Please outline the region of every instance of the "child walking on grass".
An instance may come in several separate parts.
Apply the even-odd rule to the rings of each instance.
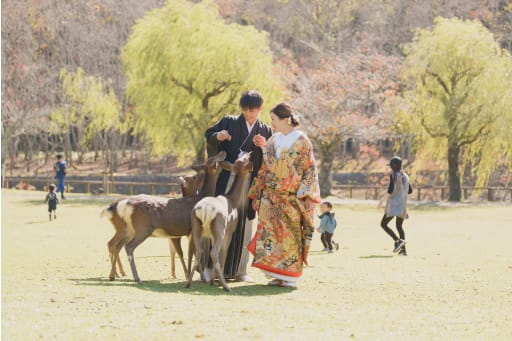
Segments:
[[[332,203],[326,201],[321,204],[320,209],[322,214],[319,217],[320,221],[320,225],[317,231],[321,232],[321,240],[324,247],[323,251],[327,251],[329,253],[333,253],[333,245],[336,250],[340,249],[339,248],[339,244],[332,239],[335,228],[336,228],[337,222],[333,212],[331,212],[332,208]]]
[[[57,194],[55,192],[55,185],[50,183],[49,187],[49,191],[47,195],[46,196],[45,203],[48,203],[49,220],[51,221],[52,219],[52,212],[53,214],[53,218],[56,219],[56,212],[57,204],[59,201]]]

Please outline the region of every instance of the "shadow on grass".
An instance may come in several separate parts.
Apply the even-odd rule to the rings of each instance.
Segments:
[[[131,287],[146,291],[172,293],[178,293],[196,295],[221,296],[262,296],[286,294],[296,290],[295,288],[275,287],[262,284],[254,284],[256,283],[246,284],[236,283],[237,286],[232,286],[233,282],[228,281],[228,285],[232,288],[232,292],[225,292],[220,284],[212,285],[198,281],[193,281],[190,288],[185,288],[185,281],[173,283],[151,280],[144,281],[138,285],[131,279],[117,279],[111,282],[108,278],[97,277],[95,278],[73,279],[67,279],[76,283],[76,285],[112,287]]]
[[[27,222],[27,224],[43,224],[50,223],[52,222],[48,219],[44,220],[32,221]]]
[[[371,259],[388,258],[392,258],[395,256],[391,255],[370,255],[368,256],[361,256],[358,258],[365,259]]]
[[[60,199],[59,205],[74,206],[105,206],[117,199],[113,197],[100,197],[90,196],[90,198],[84,196],[79,197],[68,197],[64,200]],[[44,202],[44,196],[42,200],[33,200],[35,199],[28,200],[24,200],[20,201],[20,203],[27,206],[40,205]]]

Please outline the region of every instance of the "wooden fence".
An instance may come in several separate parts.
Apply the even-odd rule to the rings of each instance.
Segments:
[[[141,182],[119,181],[115,181],[105,178],[102,180],[80,180],[66,179],[65,184],[65,192],[85,193],[96,194],[128,194],[126,195],[145,194],[158,195],[175,193],[180,191],[180,184],[173,182]],[[51,183],[55,183],[55,179],[28,178],[20,177],[5,177],[1,187],[6,188],[14,188],[19,184],[24,184],[19,187],[26,187],[24,189],[46,190]]]
[[[132,195],[144,193],[154,195],[174,193],[179,192],[179,184],[172,182],[167,183],[161,182],[140,182],[114,181],[110,178],[105,178],[102,180],[78,180],[66,179],[66,192],[73,192],[99,194],[108,194],[112,193]],[[342,198],[372,200],[382,200],[386,195],[387,187],[377,186],[347,185],[332,185],[332,195]],[[512,187],[470,187],[464,186],[462,189],[462,195],[464,200],[495,201],[512,201]],[[415,187],[411,198],[419,201],[442,201],[447,199],[449,191],[447,186],[422,186]],[[23,182],[25,187],[33,186],[38,190],[45,190],[50,183],[54,182],[52,179],[15,177],[5,177],[1,187],[6,188],[12,188]],[[75,190],[75,187],[82,187],[82,191]]]
[[[347,185],[333,185],[331,191],[333,195],[342,198],[373,200],[382,200],[387,194],[387,187],[375,186]],[[499,201],[512,201],[512,187],[476,187],[462,186],[462,196],[464,200],[476,200]],[[413,185],[414,190],[412,194],[412,198],[418,201],[426,200],[431,201],[442,201],[448,198],[449,190],[447,186],[422,186],[416,187]]]

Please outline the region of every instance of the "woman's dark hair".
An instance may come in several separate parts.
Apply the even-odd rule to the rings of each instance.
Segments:
[[[297,114],[294,114],[292,107],[288,104],[288,103],[284,102],[275,106],[270,112],[273,113],[281,119],[290,118],[290,124],[294,127],[298,126],[299,124],[299,120]]]
[[[263,98],[261,94],[257,91],[255,90],[249,90],[244,92],[241,96],[239,104],[242,109],[252,109],[261,107],[263,103]]]
[[[389,165],[392,169],[394,172],[398,172],[401,170],[402,166],[402,161],[400,157],[396,156],[395,156],[390,159]]]

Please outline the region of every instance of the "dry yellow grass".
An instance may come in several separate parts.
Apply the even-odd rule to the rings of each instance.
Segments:
[[[333,255],[320,252],[319,236],[315,234],[310,263],[298,290],[264,286],[266,279],[259,271],[250,268],[250,274],[258,283],[232,283],[233,293],[225,293],[220,288],[194,282],[191,289],[184,289],[184,277],[178,264],[178,280],[170,279],[168,243],[160,239],[148,239],[135,252],[139,273],[144,283],[138,287],[129,276],[114,282],[108,281],[109,265],[106,244],[114,232],[111,225],[97,216],[106,202],[94,197],[71,195],[58,209],[58,220],[48,222],[43,192],[20,192],[7,190],[2,192],[2,340],[9,340],[169,340],[322,340],[326,339],[385,340],[511,340],[512,334],[512,206],[446,207],[419,206],[411,209],[411,217],[405,224],[409,257],[399,257],[392,254],[392,242],[378,226],[382,211],[372,204],[340,203],[334,207],[340,224],[334,237],[340,242],[341,250]],[[121,260],[130,272],[124,251]]]

